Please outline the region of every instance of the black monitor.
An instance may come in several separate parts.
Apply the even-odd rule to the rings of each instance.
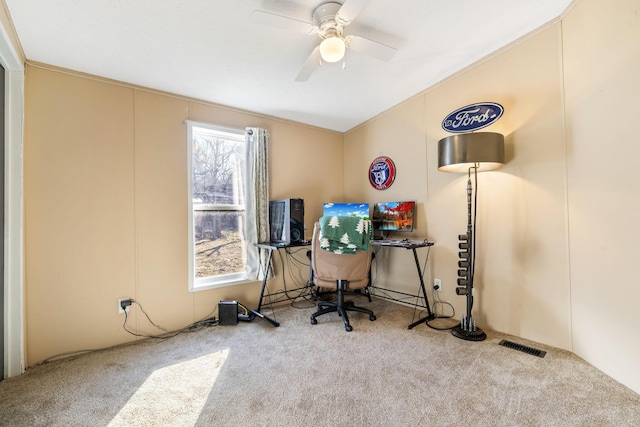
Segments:
[[[355,216],[367,220],[369,219],[369,203],[336,203],[328,202],[323,204],[323,216]]]
[[[414,227],[414,222],[416,207],[415,201],[401,201],[399,202],[392,202],[374,203],[373,208],[372,222],[375,235],[385,236],[393,232],[412,232]]]

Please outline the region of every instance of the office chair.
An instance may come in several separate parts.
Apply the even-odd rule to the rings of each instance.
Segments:
[[[357,250],[354,254],[337,254],[320,248],[320,223],[316,222],[314,226],[311,255],[311,278],[317,287],[328,288],[333,287],[336,291],[336,301],[322,301],[318,303],[318,311],[311,315],[311,324],[317,324],[317,317],[332,312],[337,312],[342,318],[346,331],[353,330],[346,312],[351,311],[368,314],[371,321],[377,320],[374,314],[370,309],[358,307],[351,301],[345,301],[345,295],[355,295],[362,294],[361,290],[366,288],[369,283],[372,251]],[[370,297],[366,291],[365,295]]]
[[[307,280],[307,286],[314,286],[311,293],[314,301],[316,301],[324,295],[327,294],[336,294],[333,290],[335,283],[331,282],[331,288],[323,288],[320,286],[315,285],[314,278],[313,270],[311,262],[312,260],[312,250],[307,250],[306,255],[309,261],[309,277]],[[368,283],[365,287],[361,289],[357,289],[353,291],[354,294],[366,296],[369,302],[372,302],[371,293],[371,269],[370,267],[368,277]],[[375,252],[371,252],[371,261],[373,262],[376,256]],[[320,289],[329,289],[324,291]]]

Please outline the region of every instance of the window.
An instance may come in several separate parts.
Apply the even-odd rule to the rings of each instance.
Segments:
[[[225,129],[197,123],[188,122],[189,171],[190,237],[189,241],[190,289],[194,290],[228,285],[232,282],[245,280],[247,273],[247,240],[245,234],[246,213],[245,208],[245,170],[245,135],[244,130]]]

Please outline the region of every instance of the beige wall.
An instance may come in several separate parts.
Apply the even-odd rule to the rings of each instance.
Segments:
[[[352,202],[368,201],[369,203],[389,201],[416,200],[416,219],[413,233],[396,237],[418,238],[427,236],[428,223],[425,216],[427,171],[425,167],[427,156],[425,141],[425,107],[423,97],[418,97],[407,101],[377,119],[355,129],[345,135],[345,193]],[[377,252],[374,267],[374,284],[379,287],[415,294],[420,287],[413,255],[410,251],[387,248]],[[376,190],[370,185],[368,173],[371,162],[379,156],[386,156],[392,159],[397,171],[395,181],[387,190]],[[424,262],[427,249],[419,249],[420,263]],[[400,294],[390,294],[398,298]]]
[[[428,92],[425,96],[431,108],[428,118],[428,144],[432,161],[429,165],[429,193],[438,199],[430,204],[435,240],[439,242],[434,255],[434,274],[440,275],[447,284],[454,285],[456,276],[457,236],[466,229],[466,177],[437,171],[437,141],[448,134],[439,126],[446,115],[461,106],[486,100],[500,103],[506,109],[503,118],[485,130],[505,134],[507,165],[498,171],[478,174],[477,256],[476,271],[477,296],[475,303],[480,322],[489,327],[566,349],[571,348],[568,270],[566,243],[564,140],[562,122],[560,43],[560,28],[557,24],[514,46],[500,54]],[[456,212],[456,227],[438,232],[438,224],[450,222],[452,212]],[[459,304],[466,299],[450,294],[450,298]]]
[[[455,295],[457,264],[457,235],[465,233],[467,223],[466,176],[437,171],[437,141],[449,134],[441,128],[442,118],[461,106],[484,101],[498,102],[506,108],[504,118],[485,130],[503,133],[506,137],[508,164],[499,171],[479,174],[478,182],[477,258],[475,312],[481,325],[566,349],[571,347],[569,307],[568,259],[566,239],[564,143],[562,121],[560,42],[560,25],[557,24],[431,89],[385,115],[361,126],[345,137],[346,152],[356,147],[373,157],[381,147],[396,163],[399,178],[392,187],[381,192],[363,186],[372,198],[389,200],[402,199],[418,199],[421,207],[416,235],[434,240],[427,283],[434,277],[442,278],[443,290],[437,296],[455,305],[457,317],[465,313],[465,298]],[[394,274],[380,274],[381,286],[392,288],[415,282],[415,268],[393,268],[395,264],[412,261],[409,253],[387,250]],[[452,313],[445,309],[442,314]]]
[[[114,344],[123,341],[122,330],[109,325],[119,321],[113,300],[133,292],[135,267],[134,212],[133,91],[59,73],[50,73],[31,67],[26,71],[25,134],[25,281],[27,366],[57,353]]]
[[[62,353],[113,345],[134,339],[121,328],[125,316],[117,314],[117,298],[132,297],[141,304],[155,322],[167,329],[178,329],[210,314],[220,299],[236,299],[251,307],[257,305],[260,283],[189,293],[187,277],[187,153],[185,119],[231,127],[262,126],[270,132],[271,198],[302,197],[306,205],[305,225],[310,231],[314,218],[321,216],[321,201],[342,198],[342,138],[341,134],[189,100],[39,66],[28,66],[26,74],[25,115],[25,274],[27,366]],[[128,325],[133,329],[146,333],[158,334],[134,305]],[[269,287],[275,291],[283,283],[280,275]],[[304,251],[295,257],[306,263]],[[300,277],[308,277],[308,270],[300,273]]]
[[[466,230],[466,177],[437,171],[437,141],[448,135],[441,127],[442,119],[455,109],[476,102],[491,101],[503,104],[506,113],[497,123],[483,130],[505,134],[507,163],[501,170],[479,174],[475,313],[481,326],[570,350],[635,390],[640,392],[640,346],[634,322],[640,291],[631,273],[637,253],[638,231],[634,226],[639,206],[633,163],[640,155],[634,125],[640,112],[637,101],[640,96],[640,24],[637,13],[640,1],[632,0],[612,4],[589,0],[581,0],[562,19],[384,114],[345,134],[345,157],[360,152],[366,156],[356,170],[345,169],[345,194],[365,195],[370,200],[417,199],[423,209],[416,234],[435,241],[428,272],[428,284],[434,276],[443,279],[444,289],[438,296],[454,305],[458,317],[465,312],[465,298],[455,295],[457,236]],[[366,163],[382,153],[396,161],[399,178],[411,174],[415,179],[397,181],[390,189],[378,193],[358,176]],[[415,279],[415,270],[407,265],[408,254],[392,250],[382,258],[388,270],[378,274],[379,286],[401,288]]]
[[[640,288],[635,271],[638,262],[640,235],[638,220],[640,205],[637,165],[640,154],[640,140],[638,134],[640,87],[640,0],[619,0],[615,2],[602,2],[595,0],[581,0],[563,22],[567,146],[569,239],[571,274],[573,349],[575,353],[636,391],[640,393],[640,342],[637,323],[640,304]]]

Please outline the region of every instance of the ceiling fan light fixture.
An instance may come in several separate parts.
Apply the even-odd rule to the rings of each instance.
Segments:
[[[345,43],[343,39],[337,36],[326,37],[321,43],[320,46],[320,53],[323,60],[330,63],[337,62],[341,60],[344,57],[346,48]]]

